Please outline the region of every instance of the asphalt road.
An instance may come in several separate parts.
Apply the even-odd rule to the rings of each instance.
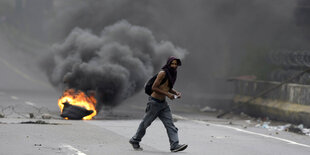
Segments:
[[[63,154],[91,155],[108,154],[170,154],[168,139],[164,127],[158,119],[150,126],[141,144],[144,149],[143,151],[134,151],[128,143],[129,139],[135,132],[143,115],[146,103],[146,97],[142,92],[125,101],[119,106],[114,109],[107,109],[100,112],[95,118],[95,120],[83,121],[62,120],[59,116],[60,112],[57,106],[57,99],[61,95],[61,91],[55,89],[48,85],[47,81],[43,79],[39,79],[25,70],[16,63],[10,62],[4,53],[0,57],[0,113],[5,117],[0,119],[0,155],[14,154],[18,155]],[[239,154],[262,154],[266,155],[285,154],[309,154],[310,150],[310,137],[293,133],[282,131],[276,131],[255,127],[258,122],[252,118],[233,115],[229,115],[221,119],[215,117],[218,112],[201,112],[196,107],[190,105],[196,103],[185,103],[177,100],[170,103],[179,132],[180,143],[185,143],[189,145],[188,149],[176,154]],[[50,115],[52,119],[42,119],[42,115]],[[30,113],[35,117],[30,119]]]

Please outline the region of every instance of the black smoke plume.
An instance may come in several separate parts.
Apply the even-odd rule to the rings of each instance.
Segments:
[[[50,18],[51,20],[48,25],[47,29],[53,29],[51,38],[62,38],[68,34],[74,27],[89,28],[96,33],[100,32],[102,28],[121,19],[125,19],[131,23],[149,28],[158,38],[171,41],[182,47],[186,48],[190,53],[184,62],[187,64],[182,66],[183,71],[180,75],[178,81],[183,83],[182,87],[190,92],[195,94],[208,92],[212,93],[216,90],[226,92],[228,86],[221,80],[232,76],[249,75],[256,75],[262,78],[269,73],[272,67],[266,62],[265,58],[267,53],[275,49],[292,49],[309,48],[308,40],[303,37],[306,32],[310,32],[306,26],[304,29],[296,24],[296,9],[299,5],[297,0],[197,0],[193,1],[185,0],[116,0],[94,0],[90,1],[80,0],[73,0],[74,3],[62,0],[58,0],[55,4],[55,18]],[[198,66],[204,69],[197,69]]]
[[[96,35],[89,30],[77,28],[73,29],[66,39],[61,43],[54,44],[50,49],[49,55],[43,61],[42,67],[46,72],[51,83],[55,86],[62,88],[73,88],[87,92],[89,90],[95,90],[100,105],[107,105],[114,106],[143,88],[145,81],[152,75],[154,71],[158,71],[165,62],[169,56],[174,55],[182,59],[186,55],[186,50],[176,46],[168,41],[157,41],[150,30],[144,27],[132,25],[124,19],[112,25],[104,28],[100,35]]]

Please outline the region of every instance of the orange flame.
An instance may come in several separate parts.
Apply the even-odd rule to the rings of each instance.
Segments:
[[[58,105],[62,113],[64,107],[63,103],[68,102],[69,102],[69,104],[82,107],[88,110],[93,110],[93,113],[87,116],[83,117],[83,120],[91,120],[97,113],[95,107],[97,103],[97,102],[94,95],[88,96],[83,92],[79,90],[77,92],[73,89],[69,89],[64,92],[62,97],[58,100]],[[69,118],[64,118],[67,119]]]

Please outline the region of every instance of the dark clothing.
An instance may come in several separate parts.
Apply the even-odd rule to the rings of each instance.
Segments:
[[[178,134],[178,128],[175,127],[173,121],[171,111],[169,106],[165,100],[161,101],[152,97],[149,97],[149,102],[147,103],[146,114],[145,114],[143,119],[139,126],[139,127],[136,133],[131,139],[130,141],[139,143],[145,134],[146,130],[157,117],[161,120],[165,127],[169,138],[170,146],[171,149],[176,147],[179,143]]]
[[[170,70],[167,66],[166,68],[162,68],[165,72],[166,76],[168,79],[168,86],[171,90],[172,89],[176,80],[177,72],[171,69],[173,68],[170,68]]]
[[[169,87],[172,89],[176,80],[177,76],[177,72],[176,69],[171,68],[171,64],[173,60],[177,60],[177,65],[180,66],[181,66],[181,62],[180,59],[179,59],[175,57],[172,56],[168,58],[166,65],[165,65],[161,68],[165,71],[167,78],[168,76],[169,82]]]

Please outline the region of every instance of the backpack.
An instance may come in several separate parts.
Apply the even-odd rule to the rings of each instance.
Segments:
[[[150,96],[153,92],[152,88],[154,81],[155,83],[155,79],[156,79],[158,74],[155,75],[147,81],[147,82],[144,87],[145,89],[145,93]],[[166,75],[162,81],[161,81],[160,85],[164,84],[167,80],[167,79]]]

